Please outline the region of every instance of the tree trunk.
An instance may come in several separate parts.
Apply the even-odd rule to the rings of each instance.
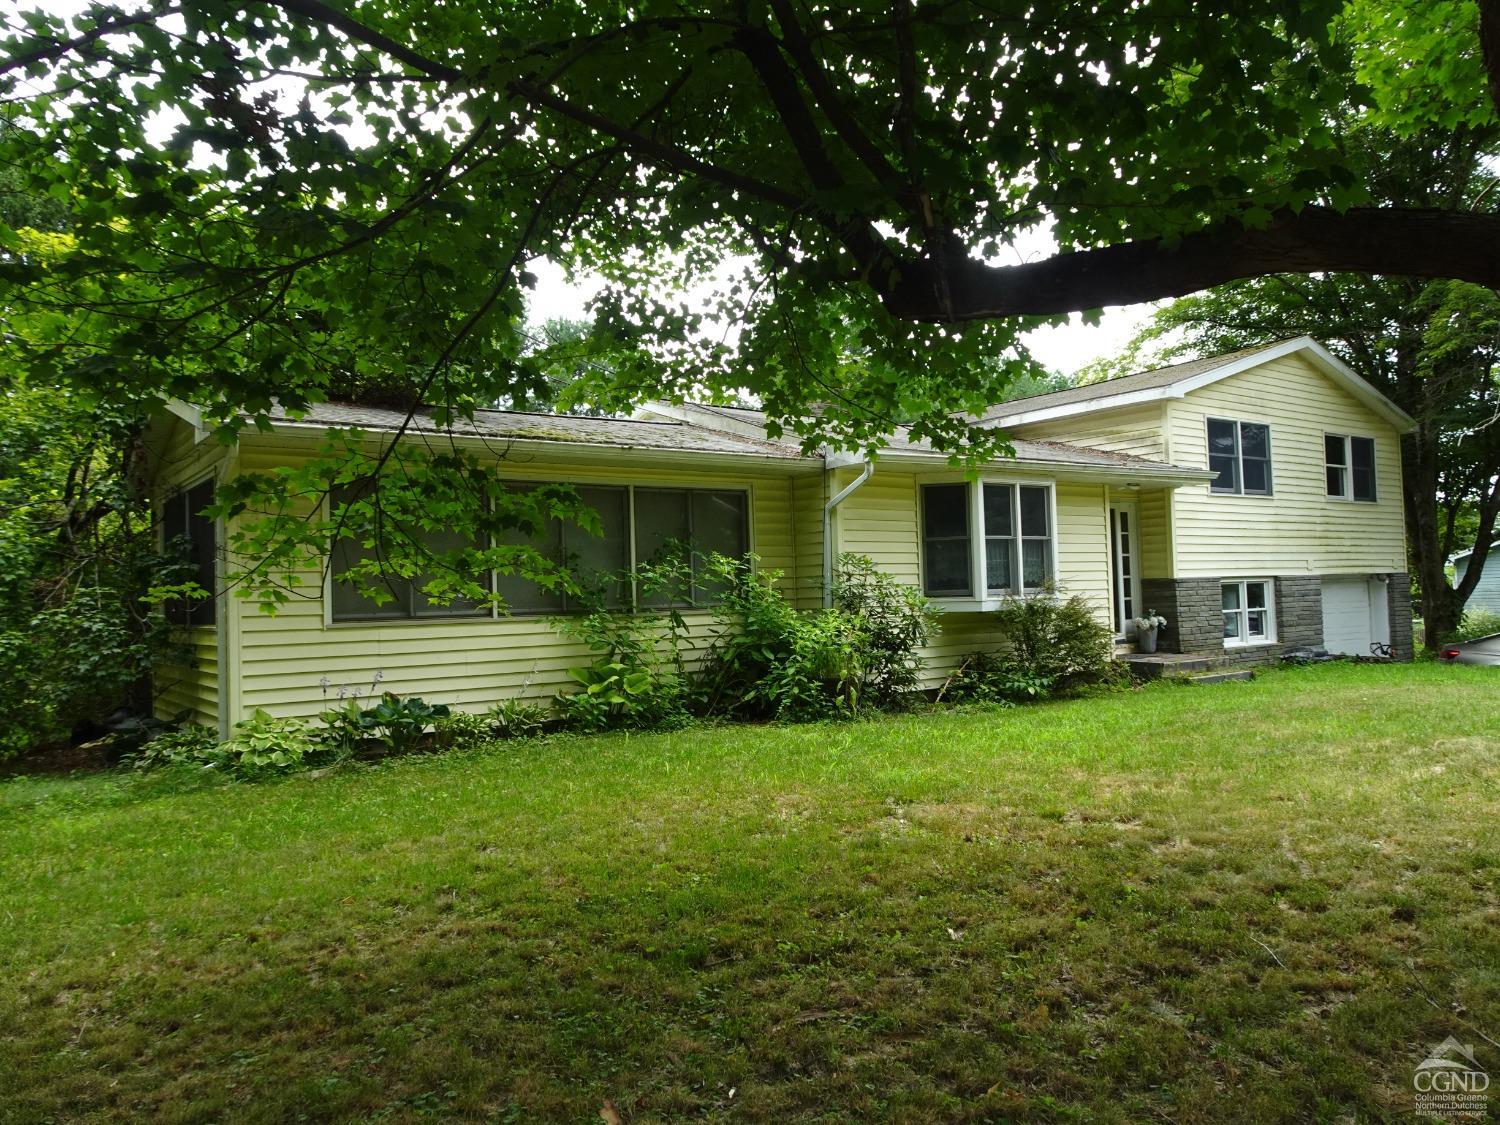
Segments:
[[[1438,437],[1434,424],[1429,419],[1419,419],[1417,428],[1403,438],[1403,472],[1404,510],[1411,567],[1418,580],[1424,645],[1433,650],[1458,627],[1464,603],[1448,583],[1445,559],[1442,554],[1438,507],[1439,484]]]

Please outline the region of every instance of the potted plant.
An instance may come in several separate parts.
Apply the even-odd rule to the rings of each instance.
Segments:
[[[1132,619],[1136,632],[1137,651],[1146,654],[1156,653],[1158,633],[1167,623],[1167,619],[1152,610],[1148,610],[1146,615]]]

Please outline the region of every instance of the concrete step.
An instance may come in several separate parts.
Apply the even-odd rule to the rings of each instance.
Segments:
[[[1196,684],[1210,684],[1223,682],[1244,681],[1252,681],[1255,677],[1253,671],[1248,669],[1211,672],[1182,677],[1186,682]]]
[[[1147,654],[1131,653],[1116,657],[1128,665],[1132,675],[1139,679],[1153,679],[1179,677],[1211,670],[1215,665],[1214,659],[1205,655],[1168,653]]]

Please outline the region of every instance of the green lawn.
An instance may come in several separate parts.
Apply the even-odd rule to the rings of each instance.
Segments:
[[[0,1119],[230,1120],[595,1120],[606,1097],[626,1120],[1157,1120],[1402,1119],[1411,1115],[1411,1067],[1448,1034],[1474,1044],[1500,1080],[1500,1006],[1500,678],[1493,669],[1333,665],[1265,674],[1254,683],[1144,690],[1002,712],[937,713],[848,725],[742,728],[546,741],[244,786],[123,773],[0,783]]]

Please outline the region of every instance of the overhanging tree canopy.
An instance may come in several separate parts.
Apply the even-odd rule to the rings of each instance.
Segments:
[[[744,385],[789,417],[816,399],[833,402],[816,427],[867,442],[894,417],[952,438],[948,413],[986,401],[1015,368],[978,361],[1005,351],[1034,318],[1185,293],[1238,277],[1335,269],[1500,283],[1500,217],[1491,209],[1373,207],[1332,125],[1353,102],[1461,130],[1494,125],[1481,42],[1497,43],[1500,2],[1246,2],[1227,12],[1180,0],[1133,3],[912,0],[491,3],[450,5],[309,0],[231,6],[202,0],[157,0],[141,6],[93,5],[71,20],[37,10],[16,21],[2,73],[42,131],[10,135],[11,156],[73,207],[77,249],[60,261],[8,265],[10,307],[63,307],[87,278],[89,330],[69,329],[94,384],[140,380],[228,411],[320,397],[334,372],[405,372],[436,401],[458,403],[536,384],[515,330],[529,257],[542,254],[603,273],[615,283],[601,318],[624,340],[650,346],[650,364],[612,364],[620,393]],[[664,290],[718,276],[715,316],[742,326],[732,349]],[[1047,224],[1061,251],[1035,262],[1006,259],[1015,238]],[[1424,102],[1402,89],[1417,54]]]
[[[94,3],[70,18],[40,9],[11,18],[0,78],[18,121],[0,135],[0,160],[67,207],[68,234],[47,241],[0,228],[0,297],[7,350],[38,384],[68,384],[121,401],[189,398],[232,434],[245,417],[378,385],[451,411],[543,394],[550,361],[522,329],[528,261],[543,255],[606,278],[593,333],[610,354],[568,392],[609,408],[650,395],[749,392],[808,441],[875,448],[897,420],[940,445],[990,451],[965,422],[1028,368],[1021,333],[1070,312],[1185,293],[1234,278],[1337,270],[1500,283],[1500,191],[1454,206],[1379,206],[1340,124],[1364,116],[1406,135],[1433,127],[1495,143],[1500,0],[1250,0],[1220,11],[1184,0],[844,0],[681,0],[434,3],[303,0],[229,5],[211,0],[150,0],[139,4]],[[403,490],[388,509],[419,519],[525,526],[499,479],[461,457],[360,459],[338,441],[296,478],[236,480],[223,504],[282,507],[291,487],[314,493],[395,467]],[[377,536],[349,506],[327,522],[249,528],[242,547],[290,570],[340,535]],[[1021,262],[1038,231],[1050,233],[1058,252]],[[479,597],[482,587],[462,573],[440,593]]]

